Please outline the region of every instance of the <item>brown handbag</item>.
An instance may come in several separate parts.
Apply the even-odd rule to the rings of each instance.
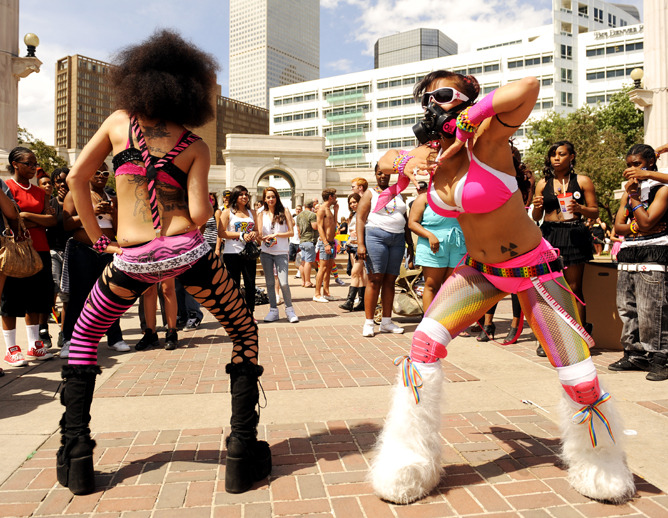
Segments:
[[[10,277],[23,278],[32,276],[39,272],[43,266],[42,260],[32,244],[32,240],[21,216],[18,216],[18,228],[19,236],[17,237],[10,227],[6,218],[3,214],[5,228],[0,237],[0,273]]]

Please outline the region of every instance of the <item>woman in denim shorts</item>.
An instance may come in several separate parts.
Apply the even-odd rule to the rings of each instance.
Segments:
[[[413,244],[406,217],[406,205],[400,193],[376,213],[374,212],[380,193],[388,187],[391,175],[381,172],[376,164],[375,172],[377,187],[366,191],[359,202],[357,216],[358,258],[365,261],[369,281],[365,295],[365,323],[363,329],[363,336],[373,337],[375,333],[373,315],[380,292],[383,318],[379,329],[383,333],[403,333],[404,329],[394,324],[391,320],[396,278],[399,274],[406,246],[408,246],[410,256],[413,257]]]

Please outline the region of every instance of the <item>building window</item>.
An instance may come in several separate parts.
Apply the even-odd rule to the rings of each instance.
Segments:
[[[616,15],[612,15],[611,13],[608,13],[608,26],[611,27],[616,27],[617,22]]]
[[[628,52],[632,51],[643,50],[643,42],[641,41],[642,42],[638,42],[626,44],[625,49]]]
[[[587,80],[589,81],[603,79],[605,78],[605,72],[601,70],[597,71],[587,72],[586,77]]]
[[[606,47],[606,54],[612,54],[624,52],[624,45],[622,44],[618,44],[620,45],[615,45]]]
[[[484,73],[498,71],[500,68],[499,64],[497,63],[492,64],[484,65]]]
[[[543,77],[541,80],[541,86],[543,86],[544,87],[553,85],[553,77]]]
[[[544,64],[553,62],[553,55],[551,54],[547,55],[544,55],[542,58],[542,63]]]
[[[482,66],[475,66],[473,67],[469,67],[468,72],[469,75],[473,75],[482,73]]]
[[[603,23],[603,10],[598,8],[594,7],[594,21],[596,22]]]
[[[561,70],[561,82],[567,83],[571,83],[573,82],[572,75],[572,70],[563,68]]]
[[[605,94],[592,94],[587,96],[586,101],[587,104],[590,104],[605,103],[606,98]]]
[[[561,47],[561,58],[571,60],[572,58],[572,46],[562,44]]]
[[[586,56],[589,57],[594,57],[603,55],[605,53],[605,49],[603,47],[600,47],[596,48],[588,48],[586,51]]]
[[[565,92],[561,92],[561,106],[573,107],[573,98],[572,93]]]
[[[518,68],[522,68],[524,64],[524,62],[521,58],[520,60],[516,60],[508,61],[508,67],[509,69]]]
[[[525,59],[525,66],[529,67],[530,66],[540,65],[541,64],[541,60],[540,57],[532,57],[534,58],[529,58]]]

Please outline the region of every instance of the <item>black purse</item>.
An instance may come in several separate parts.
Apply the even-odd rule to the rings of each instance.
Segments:
[[[254,241],[248,241],[243,249],[239,254],[243,259],[250,262],[252,261],[256,261],[260,255],[261,251],[260,249]]]

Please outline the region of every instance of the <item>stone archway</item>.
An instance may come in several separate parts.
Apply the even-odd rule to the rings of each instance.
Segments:
[[[294,208],[295,189],[295,183],[291,175],[285,171],[280,169],[272,168],[261,175],[257,184],[257,199],[261,201],[263,190],[270,186],[276,188],[282,203],[286,208],[290,209]]]

